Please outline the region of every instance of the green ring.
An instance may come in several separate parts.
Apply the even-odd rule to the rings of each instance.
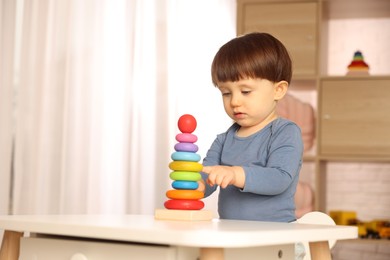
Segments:
[[[174,171],[170,173],[169,177],[173,180],[193,181],[197,181],[201,179],[202,178],[200,173],[199,172],[181,171]]]

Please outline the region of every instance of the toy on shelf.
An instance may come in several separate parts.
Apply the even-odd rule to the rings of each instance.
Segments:
[[[337,225],[353,225],[358,227],[358,234],[360,238],[384,239],[390,239],[390,220],[374,220],[366,222],[360,221],[357,217],[356,212],[352,211],[330,211],[329,216],[334,220]]]
[[[357,50],[354,54],[353,59],[349,65],[348,66],[348,70],[347,75],[369,75],[369,66],[364,60],[364,58],[362,52],[358,51]]]
[[[166,192],[166,196],[168,199],[164,204],[165,209],[157,209],[155,212],[155,218],[158,219],[181,220],[212,220],[212,214],[210,211],[200,210],[204,208],[204,202],[201,200],[204,196],[203,192],[197,190],[198,186],[198,181],[201,180],[200,170],[201,172],[203,167],[199,162],[202,157],[196,153],[199,147],[195,144],[198,139],[194,132],[197,126],[197,121],[192,115],[186,114],[180,117],[178,121],[178,128],[182,132],[176,135],[176,140],[179,142],[174,146],[175,152],[172,153],[171,158],[173,160],[169,165],[169,167],[172,171],[169,176],[172,181],[172,189]]]

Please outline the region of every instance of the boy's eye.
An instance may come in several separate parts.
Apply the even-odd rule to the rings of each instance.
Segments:
[[[250,93],[252,91],[241,91],[241,93],[245,95]]]
[[[227,96],[231,94],[228,92],[222,92],[222,96]]]

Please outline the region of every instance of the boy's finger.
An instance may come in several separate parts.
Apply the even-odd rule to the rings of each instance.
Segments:
[[[211,180],[207,179],[207,184],[210,186],[214,186],[214,184]]]
[[[207,166],[203,166],[202,172],[206,173],[207,174],[211,173],[210,172],[210,168],[212,167]]]

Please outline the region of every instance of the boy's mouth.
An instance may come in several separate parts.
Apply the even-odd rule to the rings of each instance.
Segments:
[[[243,113],[239,112],[235,112],[234,115],[234,117],[239,119],[244,117],[246,115]]]

